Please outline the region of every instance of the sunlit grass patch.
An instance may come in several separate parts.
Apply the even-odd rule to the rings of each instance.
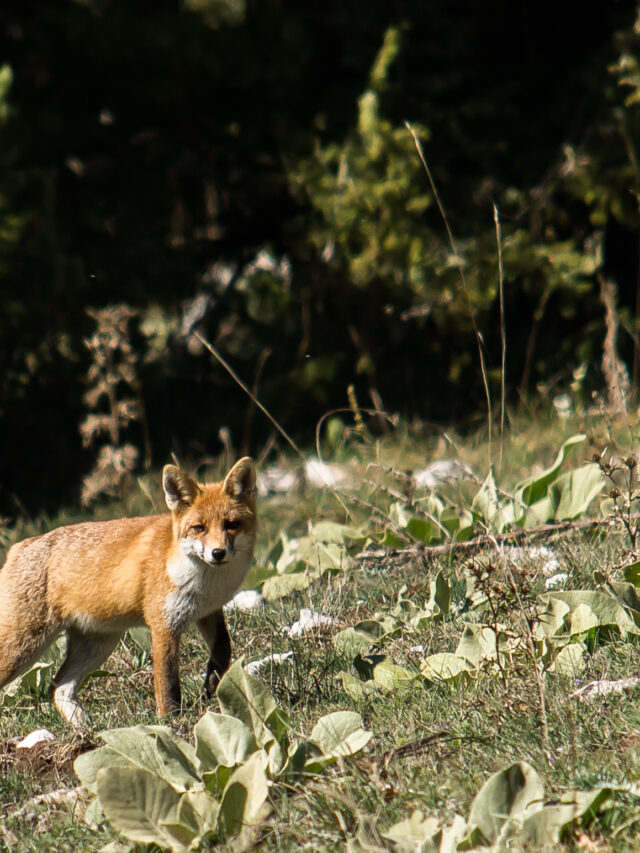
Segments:
[[[440,447],[476,475],[420,486],[414,474],[428,467],[427,450],[409,435],[401,442],[358,443],[351,457],[342,449],[350,480],[338,490],[306,488],[300,493],[262,498],[261,529],[253,582],[267,597],[256,609],[227,611],[235,658],[257,666],[254,677],[278,708],[277,738],[289,744],[309,738],[320,718],[345,713],[372,736],[355,752],[306,769],[264,742],[267,766],[235,766],[245,790],[268,792],[246,828],[221,822],[199,794],[188,807],[200,809],[202,824],[183,810],[176,817],[196,846],[234,836],[271,850],[360,848],[369,836],[393,847],[406,832],[459,831],[469,845],[497,841],[480,835],[473,805],[490,776],[508,771],[524,786],[541,784],[545,807],[581,791],[580,808],[556,833],[568,842],[582,832],[614,849],[630,849],[638,839],[640,812],[637,798],[640,688],[633,682],[640,643],[640,607],[629,531],[617,522],[608,483],[577,496],[575,517],[527,525],[495,523],[504,507],[544,500],[554,488],[550,505],[557,516],[566,475],[590,463],[588,440],[576,442],[570,453],[557,454],[571,433],[561,430],[543,438],[535,467],[532,431],[505,444],[501,470],[494,466],[495,491],[487,488],[486,448],[480,442]],[[5,815],[40,795],[79,784],[68,757],[102,745],[102,741],[78,743],[53,711],[45,693],[52,663],[4,699],[2,721],[3,757],[0,797]],[[127,637],[84,689],[84,701],[95,732],[157,723],[153,700],[151,654],[144,630]],[[40,801],[37,819],[14,813],[6,825],[16,849],[95,849],[130,826],[112,813],[112,822],[82,823],[85,799],[75,807]],[[165,723],[187,744],[194,744],[194,728],[210,709],[201,694],[206,655],[197,632],[191,630],[182,641],[183,711]],[[23,760],[11,739],[41,726],[51,729],[57,740]],[[513,850],[532,842],[514,832],[526,819],[511,802],[512,823],[501,827]],[[461,537],[460,526],[442,524],[447,509],[471,514],[471,530]],[[228,774],[212,766],[221,786],[209,792],[217,804],[223,802]],[[537,818],[555,838],[548,825],[560,812],[543,812]],[[591,694],[581,689],[595,682],[612,686]],[[598,524],[580,525],[587,512]]]

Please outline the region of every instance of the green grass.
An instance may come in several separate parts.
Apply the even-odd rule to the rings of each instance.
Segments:
[[[532,661],[526,652],[515,655],[500,678],[492,667],[481,668],[472,678],[457,683],[414,681],[409,688],[355,700],[344,689],[340,672],[352,672],[352,658],[337,650],[331,638],[341,629],[393,609],[400,594],[421,605],[429,598],[430,583],[442,569],[450,585],[456,606],[462,604],[469,554],[436,557],[405,554],[368,559],[347,572],[327,573],[304,590],[269,603],[264,610],[229,615],[235,655],[252,661],[273,652],[294,651],[294,660],[261,673],[279,705],[287,708],[293,730],[309,733],[319,716],[335,710],[356,710],[375,737],[363,753],[315,777],[273,787],[270,814],[258,829],[246,833],[244,850],[343,850],[364,817],[373,818],[382,831],[417,809],[443,820],[468,813],[472,800],[489,775],[517,761],[529,762],[542,777],[548,799],[567,790],[640,780],[640,709],[637,689],[584,702],[571,697],[578,684],[575,678],[547,675],[544,680],[547,734],[545,741],[538,686]],[[20,694],[4,705],[0,719],[0,850],[96,850],[117,837],[107,824],[92,830],[81,821],[85,799],[59,804],[42,802],[16,815],[17,810],[41,794],[77,785],[72,759],[92,743],[76,741],[43,695]],[[403,440],[353,441],[336,450],[340,461],[356,460],[358,501],[346,490],[338,501],[329,491],[273,498],[261,502],[261,530],[256,562],[264,563],[277,546],[280,533],[306,535],[309,520],[328,518],[366,526],[374,536],[384,529],[384,515],[375,523],[362,501],[377,504],[385,513],[390,499],[372,480],[393,487],[393,479],[366,465],[378,461],[399,471],[421,467],[435,455],[462,458],[483,477],[488,469],[488,449],[482,438],[454,441],[406,435]],[[130,640],[120,645],[105,666],[105,673],[88,681],[82,697],[95,730],[155,721],[151,663],[148,653]],[[598,422],[560,427],[550,421],[520,425],[505,442],[500,481],[512,484],[537,465],[541,470],[552,461],[563,438],[585,426],[592,439],[583,456],[609,443],[606,426]],[[629,547],[624,535],[611,531],[597,536],[575,533],[544,542],[555,550],[568,578],[564,588],[595,589],[594,571],[612,570],[624,559]],[[423,656],[455,649],[465,622],[482,618],[476,611],[451,613],[416,635],[401,633],[385,642],[384,652],[395,663],[415,673]],[[600,851],[640,848],[640,801],[620,795],[585,830]],[[614,636],[598,638],[591,646],[578,682],[625,678],[638,672],[639,638]],[[182,681],[186,709],[171,724],[186,739],[206,707],[199,693],[206,656],[195,632],[182,639]],[[303,606],[333,616],[335,624],[292,639],[282,629],[296,621]],[[50,729],[58,738],[22,755],[10,740],[42,726]],[[512,600],[497,593],[500,622],[524,637],[522,614]],[[108,506],[99,515],[154,511],[149,498],[137,494],[122,507]],[[525,594],[531,599],[544,589],[544,578],[535,567],[528,567]],[[68,515],[20,528],[21,537],[73,519]],[[6,544],[16,540],[16,531],[9,532]],[[159,506],[157,484],[152,485]]]

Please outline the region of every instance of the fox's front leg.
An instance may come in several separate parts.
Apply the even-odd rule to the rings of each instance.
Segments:
[[[231,657],[231,641],[222,609],[220,609],[199,620],[197,624],[209,648],[210,656],[208,661],[204,687],[207,698],[212,697],[224,672],[228,669]]]
[[[158,629],[151,629],[155,696],[158,714],[163,716],[179,709],[181,705],[181,692],[179,678],[179,646],[180,636],[163,627]]]

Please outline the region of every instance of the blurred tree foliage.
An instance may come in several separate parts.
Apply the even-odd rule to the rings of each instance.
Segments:
[[[270,426],[252,414],[247,398],[190,333],[196,328],[219,349],[284,425],[304,442],[325,410],[344,405],[352,382],[363,407],[381,399],[387,409],[430,419],[473,419],[483,407],[483,394],[473,321],[482,333],[494,391],[500,362],[497,248],[493,206],[499,211],[505,276],[508,384],[514,399],[538,388],[568,388],[575,370],[596,388],[604,328],[597,276],[611,277],[618,285],[622,328],[621,351],[638,382],[640,127],[640,41],[632,3],[476,4],[411,0],[367,4],[329,0],[322,4],[288,3],[281,0],[163,0],[5,0],[0,11],[0,342],[0,507],[10,516],[78,498],[81,480],[95,461],[80,438],[91,359],[84,342],[93,335],[95,311],[124,304],[136,310],[136,363],[148,443],[158,464],[170,455],[203,456],[220,451],[219,430],[227,426],[235,446],[259,452]],[[456,241],[454,253],[406,120],[419,137]],[[142,446],[134,420],[123,441]]]

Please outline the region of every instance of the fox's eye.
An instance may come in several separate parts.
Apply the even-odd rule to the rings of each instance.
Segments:
[[[224,526],[226,530],[231,530],[231,531],[235,530],[239,527],[240,523],[238,520],[227,520],[224,522]]]
[[[204,533],[206,529],[204,525],[200,524],[195,524],[190,527],[190,532],[195,534],[198,535]]]

